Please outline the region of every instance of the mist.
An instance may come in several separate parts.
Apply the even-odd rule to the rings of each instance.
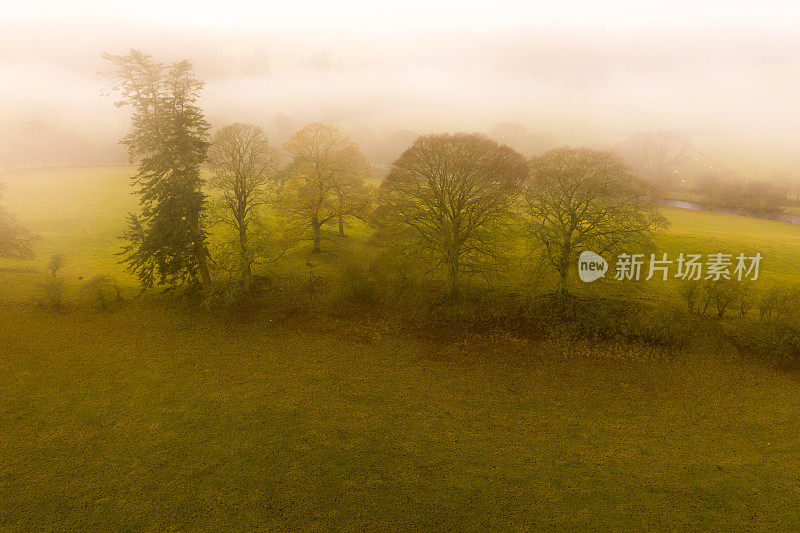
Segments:
[[[0,29],[0,167],[124,162],[126,157],[116,142],[127,130],[128,111],[114,108],[100,52],[122,53],[138,48],[164,61],[190,59],[205,85],[201,105],[215,129],[239,120],[262,126],[275,144],[281,144],[293,129],[313,120],[337,125],[363,145],[368,158],[388,159],[396,153],[381,154],[380,144],[397,132],[488,131],[498,122],[519,122],[552,145],[582,145],[612,147],[637,130],[671,130],[687,135],[698,149],[722,161],[745,178],[767,179],[799,163],[796,140],[800,131],[800,42],[792,28],[784,26],[702,25],[632,27],[505,25],[490,28],[356,25],[345,27],[261,27],[143,21],[97,16],[85,19],[41,16],[5,21]]]

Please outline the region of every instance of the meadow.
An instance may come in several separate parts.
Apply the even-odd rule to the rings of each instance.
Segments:
[[[3,203],[40,236],[36,260],[0,262],[0,529],[323,529],[629,529],[790,529],[799,522],[800,472],[800,384],[795,375],[742,357],[730,345],[704,340],[656,357],[612,344],[593,346],[548,339],[452,335],[445,339],[415,336],[383,322],[358,324],[344,318],[273,320],[267,315],[250,321],[188,310],[170,296],[146,295],[109,312],[80,308],[62,314],[42,310],[31,304],[49,254],[59,252],[68,258],[64,273],[74,289],[95,274],[114,275],[131,297],[137,291],[115,258],[126,211],[136,206],[128,187],[129,168],[27,170],[0,174],[8,187]],[[663,210],[671,226],[658,242],[666,252],[760,252],[764,257],[759,284],[794,284],[800,253],[800,226],[671,208]],[[670,300],[660,284],[641,284],[640,298]]]

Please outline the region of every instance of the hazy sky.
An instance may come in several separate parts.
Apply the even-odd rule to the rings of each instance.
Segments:
[[[198,0],[174,1],[144,0],[128,2],[89,1],[83,0],[67,2],[53,0],[22,2],[4,8],[6,17],[17,20],[41,19],[49,17],[106,20],[115,18],[138,22],[176,24],[205,28],[363,28],[369,26],[485,30],[525,25],[567,27],[599,26],[611,29],[649,27],[681,27],[760,26],[765,27],[790,26],[800,18],[800,4],[792,1],[769,1],[746,2],[731,0],[694,1],[690,0],[653,1],[633,0],[582,0],[537,2],[468,0],[440,2],[428,0],[405,0],[401,2],[380,2],[369,0],[266,2],[236,0],[221,2]]]
[[[100,52],[124,53],[129,47],[145,50],[164,60],[192,59],[206,86],[202,105],[215,126],[242,119],[266,126],[278,112],[299,122],[328,120],[352,128],[435,130],[486,129],[497,121],[519,120],[535,132],[550,132],[559,143],[612,144],[637,129],[674,129],[689,134],[699,146],[727,158],[744,173],[766,174],[797,161],[800,135],[800,2],[590,1],[527,3],[504,0],[447,2],[413,0],[393,3],[369,1],[220,2],[147,0],[134,2],[22,2],[1,8],[0,28],[0,140],[19,137],[17,126],[35,119],[93,142],[109,142],[125,131],[127,115],[101,95],[104,85]]]

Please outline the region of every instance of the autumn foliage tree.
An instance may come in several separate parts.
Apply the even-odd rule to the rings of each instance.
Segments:
[[[345,238],[345,224],[347,219],[353,218],[366,221],[370,212],[374,198],[374,188],[367,184],[364,179],[357,175],[346,175],[337,181],[333,188],[333,192],[335,197],[335,206],[338,229],[338,235]]]
[[[344,223],[346,219],[357,215],[361,209],[366,188],[362,177],[369,174],[369,166],[357,145],[334,127],[318,123],[311,123],[295,133],[284,146],[284,150],[291,156],[292,160],[287,170],[289,178],[283,189],[280,205],[283,212],[287,217],[310,229],[313,243],[313,250],[318,252],[321,248],[322,229],[327,224],[338,221],[340,234],[344,234]]]
[[[174,286],[199,279],[206,290],[211,283],[208,265],[206,197],[202,191],[203,182],[199,169],[207,155],[209,126],[197,102],[203,84],[194,77],[189,60],[166,65],[139,51],[133,50],[123,56],[104,54],[104,58],[112,64],[113,91],[120,96],[116,106],[130,106],[132,110],[132,131],[121,140],[128,150],[131,162],[139,163],[133,180],[140,202],[140,212],[129,216],[129,229],[123,236],[127,243],[122,252],[128,270],[137,276],[143,288],[150,288],[156,284]]]
[[[486,274],[496,268],[501,254],[501,234],[511,215],[514,201],[526,176],[527,166],[525,159],[515,151],[482,135],[461,133],[422,136],[396,161],[380,189],[380,206],[377,218],[386,236],[399,253],[415,257],[428,265],[430,271],[443,270],[447,278],[450,297],[457,296],[460,278],[468,274]]]

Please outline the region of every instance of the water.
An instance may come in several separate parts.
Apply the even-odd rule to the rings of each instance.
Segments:
[[[774,221],[796,225],[800,225],[800,216],[781,213],[763,214],[755,214],[741,210],[717,208],[709,208],[699,203],[676,200],[663,200],[659,203],[663,205],[680,208],[719,213],[743,216],[765,220]]]

